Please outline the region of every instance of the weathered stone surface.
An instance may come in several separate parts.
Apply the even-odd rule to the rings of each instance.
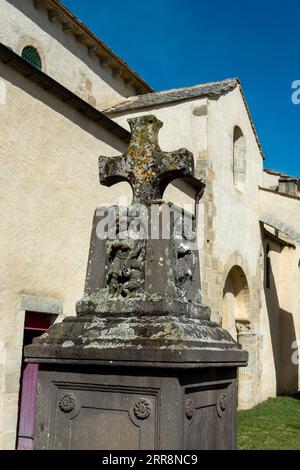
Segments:
[[[137,361],[135,369],[128,363],[126,368],[89,365],[83,362],[74,366],[66,364],[52,366],[48,364],[40,364],[38,402],[42,405],[38,409],[35,436],[35,447],[40,449],[100,450],[128,450],[145,449],[149,450],[208,449],[233,449],[235,445],[235,432],[236,374],[234,367],[207,369],[182,369],[165,365],[160,369],[156,367],[146,369],[142,360],[138,366]],[[62,402],[67,405],[61,409]]]
[[[52,326],[49,331],[34,341],[33,345],[27,348],[27,357],[35,357],[46,358],[50,356],[59,361],[65,359],[82,359],[96,363],[106,362],[111,359],[118,362],[129,361],[137,361],[137,365],[142,360],[148,363],[154,362],[180,364],[184,368],[184,363],[188,362],[190,367],[192,363],[200,367],[209,362],[212,355],[214,356],[214,361],[240,365],[246,360],[247,355],[233,339],[227,331],[220,328],[218,324],[212,322],[194,319],[184,316],[170,315],[166,316],[153,316],[149,315],[126,317],[115,317],[83,316],[79,318],[73,317],[66,318],[63,323]]]
[[[183,88],[151,93],[127,99],[109,108],[104,109],[106,113],[115,113],[123,111],[128,111],[143,108],[150,106],[157,105],[184,100],[190,98],[211,96],[214,97],[232,90],[239,85],[238,79],[229,79],[218,82],[207,83],[190,87]]]
[[[133,187],[134,201],[124,227],[121,223],[121,213],[114,210],[105,220],[105,211],[96,211],[94,218],[84,296],[76,305],[77,317],[68,317],[60,324],[53,325],[48,331],[26,348],[27,361],[40,363],[38,405],[36,420],[35,449],[112,449],[116,448],[180,449],[227,449],[235,447],[236,379],[236,368],[247,364],[247,355],[226,331],[210,320],[210,310],[202,301],[198,250],[193,233],[196,223],[192,215],[160,200],[167,184],[178,176],[194,178],[193,154],[184,149],[170,153],[163,153],[158,146],[158,133],[161,123],[153,116],[144,116],[131,121],[132,139],[128,150],[123,156],[115,158],[99,157],[100,181],[109,186],[121,180],[128,180]],[[111,217],[118,227],[112,237],[99,236],[104,220],[110,225]],[[139,203],[146,203],[143,219],[133,217]],[[198,182],[198,189],[203,191],[204,183]],[[151,231],[156,224],[156,237]],[[154,211],[150,204],[155,199]]]
[[[193,241],[182,238],[175,238],[177,221],[184,215],[190,227],[194,222],[193,217],[175,206],[162,203],[156,206],[158,211],[157,224],[160,232],[159,239],[146,239],[122,238],[120,232],[114,240],[103,240],[98,237],[98,227],[105,219],[108,208],[102,211],[96,210],[94,217],[86,279],[84,296],[76,305],[77,315],[92,314],[129,316],[138,315],[184,315],[195,318],[210,319],[210,309],[203,304],[201,295],[199,257],[198,252],[193,245]],[[162,229],[165,222],[164,212],[169,218],[169,209],[172,210],[173,222],[170,223],[170,239],[162,239]],[[149,226],[149,233],[155,222],[151,216],[151,211],[149,205],[146,210]]]
[[[126,153],[118,157],[107,157],[101,156],[99,159],[99,172],[101,184],[108,186],[124,181],[129,182],[133,190],[133,203],[143,203],[162,199],[164,191],[169,183],[176,178],[194,176],[194,165],[193,154],[184,148],[174,152],[162,152],[158,143],[158,133],[163,124],[153,114],[127,120],[129,121],[132,133],[131,141]]]

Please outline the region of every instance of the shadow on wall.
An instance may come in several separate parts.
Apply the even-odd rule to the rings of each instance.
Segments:
[[[222,319],[222,327],[229,331],[233,338],[237,341],[237,321],[245,322],[250,324],[249,313],[250,315],[250,295],[248,282],[245,274],[241,267],[235,264],[231,269],[227,276],[223,292]]]
[[[275,370],[276,378],[276,391],[277,395],[294,393],[298,391],[298,371],[299,367],[297,363],[293,363],[292,356],[295,357],[298,350],[294,347],[296,344],[296,334],[294,322],[292,314],[280,308],[277,285],[273,271],[271,262],[266,259],[266,277],[264,285],[265,296],[268,315]],[[280,247],[271,249],[280,252],[283,250]],[[269,253],[265,251],[265,256],[268,257]]]
[[[125,88],[120,80],[113,79],[110,69],[105,69],[99,65],[95,59],[89,56],[87,47],[78,43],[73,35],[74,34],[64,34],[62,25],[57,23],[53,23],[49,21],[47,13],[40,9],[36,9],[33,2],[17,2],[14,0],[7,0],[11,4],[32,21],[37,24],[40,28],[51,36],[56,41],[58,41],[78,59],[78,63],[83,62],[97,75],[107,84],[109,80],[109,87],[113,89],[121,95]],[[126,96],[130,96],[129,92]]]
[[[45,89],[41,88],[32,81],[0,61],[0,76],[16,87],[22,90],[33,98],[41,102],[70,121],[72,122],[86,132],[92,135],[97,139],[116,149],[122,153],[126,147],[126,143],[111,134],[98,123],[89,119],[78,111],[52,94],[48,93]],[[27,120],[31,119],[33,123],[37,120],[41,122],[41,117],[37,117],[33,110],[32,115],[28,109]],[[42,124],[47,124],[47,122]]]

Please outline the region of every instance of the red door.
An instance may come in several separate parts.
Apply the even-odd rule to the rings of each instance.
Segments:
[[[33,450],[33,438],[35,411],[36,396],[38,375],[38,364],[25,363],[23,359],[22,365],[20,397],[19,415],[17,439],[17,450]],[[39,336],[50,327],[52,315],[42,314],[34,312],[26,312],[25,317],[24,336],[23,345],[31,344],[33,338]]]

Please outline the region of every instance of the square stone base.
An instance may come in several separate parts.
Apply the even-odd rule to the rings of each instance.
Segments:
[[[236,410],[237,406],[236,387],[236,367],[207,367],[167,368],[163,366],[146,368],[109,366],[89,366],[79,362],[75,365],[48,363],[40,364],[34,444],[34,449],[93,450],[171,450],[234,449],[236,442]]]

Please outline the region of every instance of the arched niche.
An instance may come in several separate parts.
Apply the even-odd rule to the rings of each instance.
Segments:
[[[270,251],[271,251],[269,243],[268,242],[265,248],[265,284],[266,288],[271,288],[271,277],[272,271],[271,262]]]
[[[237,322],[245,323],[249,323],[250,297],[248,282],[245,274],[243,270],[240,266],[237,265],[232,267],[227,276],[223,291],[222,320],[222,327],[230,332],[234,339],[237,339]]]

